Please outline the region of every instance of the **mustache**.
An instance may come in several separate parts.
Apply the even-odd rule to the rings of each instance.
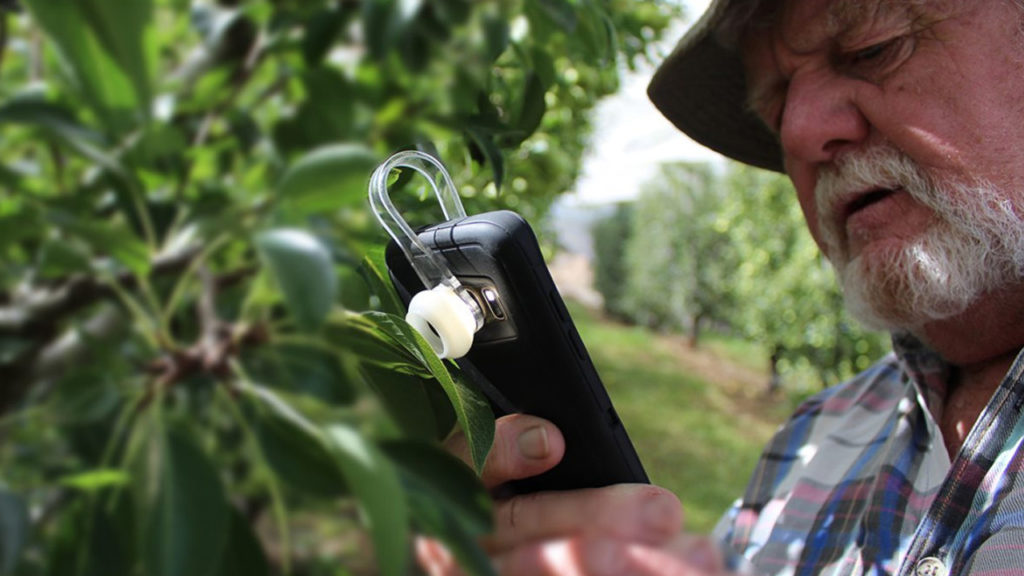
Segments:
[[[820,169],[815,191],[818,219],[817,223],[825,245],[826,254],[830,259],[846,257],[847,247],[843,228],[844,212],[850,208],[877,198],[879,194],[900,190],[907,192],[917,201],[933,209],[945,209],[935,205],[934,187],[928,175],[908,156],[890,145],[878,145],[871,148],[844,155],[834,163]]]
[[[872,328],[911,329],[928,321],[950,317],[962,311],[983,294],[1001,289],[1024,278],[1024,205],[1015,200],[1015,194],[982,179],[952,174],[932,174],[893,146],[882,145],[848,154],[820,171],[815,191],[818,214],[818,228],[823,250],[835,269],[851,312]],[[870,202],[872,194],[903,190],[911,199],[932,213],[932,222],[914,238],[907,238],[898,246],[887,246],[884,253],[850,255],[846,235],[844,213],[856,208],[858,202]]]

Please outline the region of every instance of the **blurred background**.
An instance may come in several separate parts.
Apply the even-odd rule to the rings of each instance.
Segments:
[[[688,141],[659,116],[643,94],[652,70],[706,3],[586,0],[1,0],[0,22],[0,575],[413,574],[412,535],[441,538],[471,575],[493,570],[475,541],[490,527],[490,498],[475,479],[493,435],[493,417],[476,388],[452,364],[440,362],[404,321],[381,257],[386,238],[365,204],[370,172],[394,151],[417,148],[446,163],[470,213],[512,208],[530,221],[596,365],[653,481],[681,495],[691,530],[706,531],[742,488],[764,441],[798,401],[872,362],[887,346],[884,336],[865,332],[846,318],[830,271],[810,240],[786,179],[726,161]],[[423,186],[402,174],[392,181],[395,199],[413,226],[441,219]],[[468,467],[437,447],[456,426],[468,432],[473,459]]]

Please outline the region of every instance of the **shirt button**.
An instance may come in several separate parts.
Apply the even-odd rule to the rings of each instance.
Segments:
[[[926,557],[917,563],[914,571],[915,576],[946,576],[948,571],[943,563],[938,558],[932,557]]]

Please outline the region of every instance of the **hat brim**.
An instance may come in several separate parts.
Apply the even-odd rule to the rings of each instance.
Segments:
[[[715,38],[714,31],[724,2],[716,2],[696,25],[686,34],[666,60],[659,66],[648,87],[648,96],[662,114],[683,132],[699,143],[735,160],[758,167],[784,173],[781,149],[777,139],[746,105],[747,92],[743,66],[739,56],[734,50],[725,47]]]

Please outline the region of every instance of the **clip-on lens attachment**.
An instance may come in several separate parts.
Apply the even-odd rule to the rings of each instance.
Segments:
[[[410,168],[426,178],[439,201],[446,221],[465,217],[466,213],[450,176],[442,164],[432,156],[418,151],[403,151],[393,155],[377,168],[371,176],[369,188],[369,200],[377,219],[402,251],[426,289],[412,297],[405,320],[423,336],[440,358],[458,358],[466,355],[472,346],[474,334],[484,325],[484,313],[479,303],[470,292],[452,273],[443,259],[425,246],[399,213],[391,201],[387,183],[390,172],[397,168]]]

